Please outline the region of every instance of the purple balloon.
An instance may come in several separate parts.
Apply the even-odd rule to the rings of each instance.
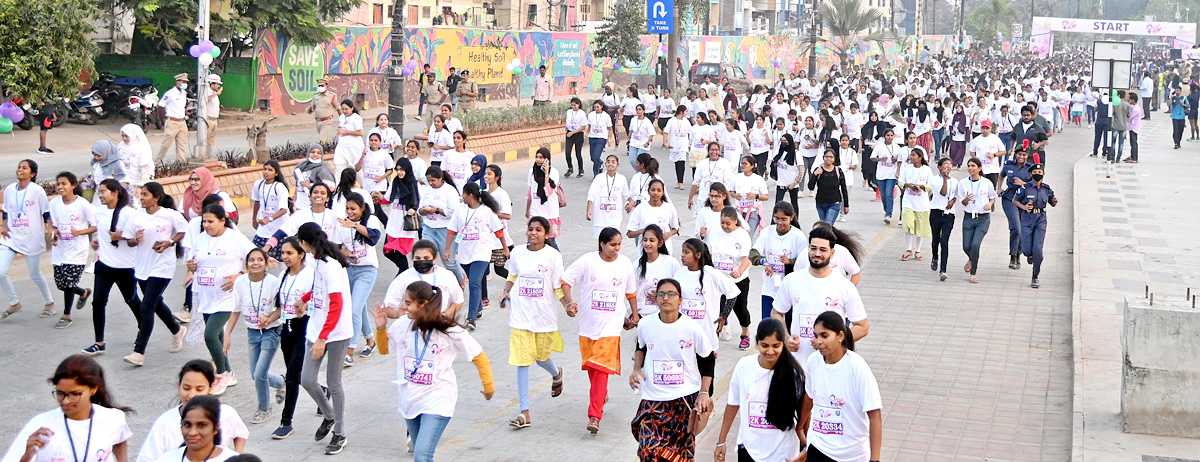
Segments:
[[[214,46],[211,41],[205,40],[199,44],[199,48],[200,54],[206,54],[210,52]]]
[[[19,123],[25,118],[25,114],[23,110],[18,107],[12,114],[7,116],[10,119],[15,123]]]
[[[14,110],[19,110],[16,105],[10,102],[6,102],[0,105],[0,116],[9,118],[13,118]]]
[[[189,47],[189,53],[192,57],[197,58],[202,54],[201,50],[199,45],[193,45]]]

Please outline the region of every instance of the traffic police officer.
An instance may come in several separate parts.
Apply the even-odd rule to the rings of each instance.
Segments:
[[[1019,188],[1012,202],[1021,210],[1020,217],[1022,232],[1021,236],[1023,253],[1027,256],[1027,261],[1033,265],[1033,274],[1030,287],[1039,288],[1038,278],[1043,257],[1043,246],[1048,222],[1045,214],[1047,206],[1056,206],[1058,201],[1049,185],[1044,183],[1044,169],[1042,164],[1036,163],[1029,169],[1031,181]]]
[[[327,79],[320,77],[317,81],[317,91],[311,100],[310,107],[305,111],[314,115],[315,123],[321,145],[327,145],[336,140],[338,119],[338,106],[335,102],[336,95],[328,91]]]
[[[1009,237],[1009,252],[1010,258],[1009,269],[1020,269],[1019,259],[1021,251],[1021,229],[1019,209],[1013,202],[1017,189],[1030,181],[1029,168],[1032,164],[1028,159],[1028,140],[1024,140],[1023,144],[1014,148],[1014,157],[1004,165],[1000,174],[1004,185],[1001,191],[1001,204],[1008,223]]]

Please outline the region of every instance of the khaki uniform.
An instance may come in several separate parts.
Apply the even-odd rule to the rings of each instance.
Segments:
[[[426,114],[430,121],[437,115],[440,115],[440,107],[448,101],[449,94],[448,90],[444,84],[437,81],[434,81],[425,83],[424,90],[427,96],[427,110]],[[460,83],[460,89],[464,83]]]
[[[459,102],[459,108],[462,113],[465,114],[469,111],[474,109],[477,96],[468,96],[467,93],[472,93],[478,95],[479,90],[478,85],[475,81],[463,81],[458,83],[457,90],[457,94]]]
[[[333,96],[327,93],[314,95],[311,105],[310,110],[314,115],[315,121],[320,143],[325,144],[332,143],[337,137],[338,111],[333,102]]]
[[[204,153],[205,159],[213,159],[212,152],[217,134],[217,128],[219,124],[218,118],[206,118],[207,125],[206,138],[206,143],[204,149]]]

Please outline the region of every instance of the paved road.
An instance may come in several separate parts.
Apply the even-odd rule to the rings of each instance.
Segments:
[[[1065,460],[1070,438],[1069,304],[1071,269],[1066,250],[1070,241],[1070,166],[1076,154],[1061,153],[1052,158],[1047,181],[1056,186],[1061,202],[1053,213],[1042,290],[1028,290],[1028,267],[1019,272],[1007,270],[1003,221],[996,219],[985,245],[980,276],[984,282],[973,286],[960,271],[941,283],[924,262],[899,262],[903,242],[897,227],[884,228],[880,206],[863,187],[852,190],[853,212],[842,226],[857,233],[870,249],[861,288],[874,329],[859,348],[878,376],[885,405],[885,460]],[[478,393],[477,374],[467,361],[456,365],[461,392],[459,405],[439,448],[439,460],[554,460],[568,450],[578,460],[632,460],[637,449],[628,426],[639,400],[623,377],[611,379],[611,402],[598,437],[585,432],[587,380],[579,368],[575,321],[560,315],[567,350],[555,358],[568,372],[564,395],[549,399],[549,378],[535,370],[532,381],[534,427],[517,431],[505,424],[517,411],[514,368],[506,365],[508,329],[503,311],[488,309],[475,334],[491,357],[497,380],[497,397],[486,403]],[[1,404],[10,409],[10,419],[0,423],[0,438],[13,434],[28,417],[53,406],[45,382],[59,359],[91,344],[91,310],[82,311],[71,329],[59,331],[29,311],[0,322],[0,370],[21,372],[0,376]],[[175,401],[175,373],[184,360],[208,357],[204,346],[188,346],[176,356],[165,352],[170,337],[161,326],[156,330],[143,368],[135,369],[119,360],[131,347],[136,327],[120,302],[109,303],[110,352],[98,359],[107,369],[117,400],[140,411],[130,417],[136,450],[154,418]],[[395,412],[394,358],[376,357],[360,361],[344,375],[349,392],[347,412],[348,448],[343,456],[359,460],[404,457],[403,422]],[[320,421],[310,400],[300,399],[295,437],[282,442],[267,439],[277,422],[252,427],[248,451],[270,460],[323,460],[322,445],[308,439]],[[255,406],[242,331],[235,332],[231,361],[242,382],[223,397],[248,419]],[[568,236],[590,236],[582,207],[588,179],[564,181],[570,204],[564,215]],[[721,345],[716,399],[720,402],[739,352],[733,343]],[[594,241],[586,239],[559,239],[567,262],[595,249]],[[530,162],[504,164],[513,197],[524,197],[520,181]],[[1091,136],[1078,129],[1055,138],[1055,146],[1071,145]],[[964,261],[957,230],[951,238],[951,269]],[[701,461],[709,455],[716,438],[711,430],[700,439]],[[802,200],[801,224],[816,220],[810,197]],[[758,300],[761,272],[753,271],[751,300]],[[381,281],[387,281],[396,271],[386,260],[381,263]],[[177,308],[182,298],[176,285],[169,292],[168,305]],[[502,281],[495,277],[488,286],[493,295],[502,290]],[[682,192],[669,189],[673,203],[686,204]],[[693,229],[691,214],[682,212],[685,233]],[[370,300],[379,300],[387,284],[380,282]],[[32,284],[18,280],[18,291],[31,294]],[[626,352],[631,354],[632,333],[625,334]],[[664,160],[667,154],[656,148],[653,154]],[[566,167],[559,156],[555,166]],[[276,371],[283,370],[277,355]]]

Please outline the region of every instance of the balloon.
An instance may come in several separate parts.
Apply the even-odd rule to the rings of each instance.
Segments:
[[[11,118],[15,110],[19,111],[20,109],[14,104],[10,102],[6,102],[0,105],[0,116]]]
[[[405,66],[406,67],[412,70],[415,70],[418,66],[416,61],[411,59],[407,62]]]
[[[214,46],[211,41],[205,40],[199,44],[199,50],[202,54],[206,54],[210,52]]]
[[[523,69],[519,68],[514,68],[512,71],[512,72],[515,76],[519,76],[522,73]]]
[[[13,121],[7,117],[0,117],[0,134],[6,134],[12,132],[13,128]]]
[[[212,64],[214,57],[210,54],[201,54],[199,58],[199,63],[204,66],[208,66]]]
[[[194,57],[198,58],[202,53],[200,49],[199,45],[193,45],[189,47],[189,54],[193,57]]]
[[[18,107],[15,112],[10,116],[6,116],[10,119],[15,123],[19,123],[25,118],[25,114],[23,110]]]
[[[209,54],[214,58],[218,57],[219,56],[221,52],[219,47],[214,47],[210,52]]]

